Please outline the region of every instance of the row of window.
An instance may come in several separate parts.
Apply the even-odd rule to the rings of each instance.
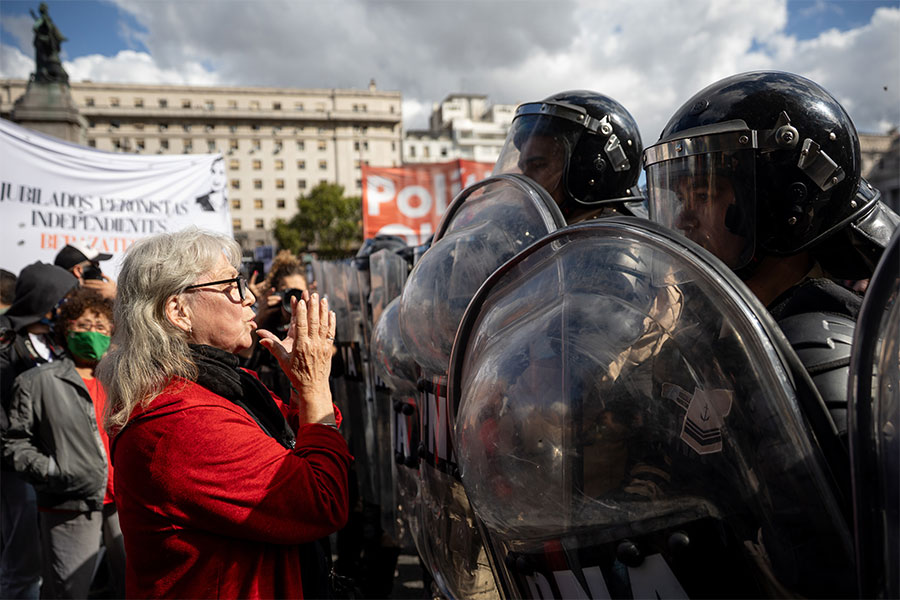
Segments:
[[[353,126],[353,133],[368,134],[368,126]],[[324,127],[317,127],[317,134],[322,135],[326,135],[332,133],[332,129]],[[169,130],[169,123],[157,123],[158,132],[165,132]],[[216,124],[205,124],[202,129],[208,133],[216,131]],[[144,131],[146,126],[142,123],[131,123],[130,126],[137,131]],[[121,123],[114,121],[109,124],[110,132],[120,128]],[[277,135],[283,130],[283,126],[272,126],[272,134]],[[194,124],[183,124],[182,129],[186,132],[191,132]],[[228,129],[230,133],[237,133],[239,128],[237,125],[229,125]],[[293,132],[295,135],[305,131],[305,127],[294,127]],[[258,124],[252,124],[249,128],[253,131],[261,131],[261,126]],[[88,125],[92,128],[97,127],[92,120]],[[304,141],[298,141],[301,145]]]
[[[126,150],[143,151],[146,147],[145,138],[135,138],[133,144],[126,138],[111,138],[111,143],[116,150]],[[369,151],[369,146],[368,142],[354,142],[354,151]],[[193,146],[193,139],[182,139],[182,145],[186,153],[192,152]],[[208,152],[217,152],[217,140],[207,139],[206,144]],[[229,150],[235,151],[240,150],[240,139],[229,139]],[[261,151],[262,147],[262,140],[248,140],[252,150]],[[169,139],[161,138],[159,142],[160,149],[170,149]],[[318,143],[318,150],[327,151],[327,142],[321,139]],[[283,143],[275,142],[273,152],[277,153],[283,150]],[[301,141],[296,141],[297,150],[301,151],[305,150],[305,143]],[[96,139],[88,138],[88,146],[96,148]],[[396,142],[391,142],[392,151],[396,150]],[[305,161],[298,161],[298,168],[306,168],[299,163]],[[411,152],[411,156],[415,156],[415,152]],[[284,161],[276,160],[276,164]],[[254,168],[259,170],[262,166]],[[282,169],[283,166],[275,169]]]
[[[253,200],[253,209],[264,209],[264,202],[262,198],[257,198]],[[282,209],[286,208],[286,202],[284,198],[276,198],[276,208]],[[232,209],[239,210],[241,209],[241,199],[232,199],[231,202]],[[305,188],[306,181],[303,181],[303,187]]]
[[[431,155],[431,148],[428,146],[423,146],[423,157],[428,159]],[[417,153],[417,149],[416,146],[410,145],[408,150],[410,157],[416,157]],[[440,156],[444,157],[448,156],[448,148],[443,146],[440,150]]]
[[[256,218],[258,219],[254,219],[254,229],[261,230],[265,229],[264,220],[260,218]],[[238,230],[243,230],[241,218],[233,218],[232,223],[233,229]]]
[[[202,102],[195,102],[190,99],[182,99],[180,105],[182,109],[201,108],[208,110],[216,110],[216,104],[214,100],[208,99]],[[120,107],[122,103],[119,97],[112,96],[108,98],[108,107]],[[259,110],[263,107],[259,100],[250,100],[247,105],[248,110]],[[367,112],[369,107],[365,104],[352,104],[352,112]],[[133,108],[145,108],[145,100],[136,96],[133,100]],[[282,110],[283,102],[274,101],[266,107],[276,111]],[[234,110],[240,108],[237,100],[227,100],[226,105],[227,109]],[[293,102],[293,110],[300,112],[306,110],[306,105],[302,102]],[[161,98],[156,101],[159,108],[169,108],[169,99]],[[85,97],[84,102],[87,107],[97,106],[95,97]],[[315,112],[326,112],[326,103],[319,102],[314,105]],[[396,106],[392,104],[388,107],[392,114],[396,111]]]
[[[230,188],[234,190],[241,190],[241,179],[230,179]],[[255,179],[252,181],[253,189],[259,190],[263,189],[263,180],[259,179]],[[280,178],[275,180],[275,189],[285,189],[285,180]],[[297,187],[300,189],[306,189],[306,179],[297,179]],[[323,164],[325,161],[320,161],[320,170],[327,170],[327,164]]]

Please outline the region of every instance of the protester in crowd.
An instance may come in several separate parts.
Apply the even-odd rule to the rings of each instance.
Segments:
[[[110,254],[101,252],[83,243],[77,241],[68,244],[60,250],[55,259],[54,264],[67,270],[77,277],[82,286],[91,288],[107,298],[114,299],[116,294],[116,284],[102,272],[99,262],[113,258]]]
[[[0,314],[5,313],[7,309],[11,306],[15,298],[15,287],[17,278],[15,274],[4,269],[0,269]]]
[[[281,337],[285,336],[291,319],[291,296],[301,297],[308,289],[305,273],[305,267],[298,258],[289,251],[285,250],[278,253],[273,261],[269,272],[263,283],[250,287],[257,299],[257,312],[255,320],[259,328],[272,332]],[[248,358],[244,366],[257,372],[261,381],[279,397],[286,398],[290,396],[290,380],[280,367],[275,357],[258,343],[258,337],[254,335],[254,344],[248,352]]]
[[[112,326],[112,301],[87,288],[78,288],[59,309],[56,331],[57,338],[68,350],[62,358],[27,371],[15,380],[9,416],[10,427],[3,441],[3,455],[21,477],[33,485],[37,493],[43,562],[43,598],[87,598],[103,539],[111,582],[117,597],[124,597],[124,545],[114,502],[112,467],[108,461],[109,440],[102,423],[105,400],[104,388],[95,377],[96,365],[109,346]]]
[[[126,584],[128,597],[179,598],[322,597],[328,594],[324,584],[328,574],[318,569],[315,555],[309,561],[308,544],[343,527],[348,513],[347,468],[352,458],[337,428],[340,419],[332,403],[328,380],[336,316],[317,295],[292,302],[292,319],[286,339],[280,341],[272,332],[259,331],[262,346],[274,353],[293,386],[289,404],[274,396],[251,372],[239,368],[236,353],[251,346],[254,327],[253,296],[237,269],[241,259],[240,247],[229,237],[193,229],[138,240],[126,253],[119,279],[112,349],[100,364],[99,375],[108,393],[107,428],[115,432],[112,444],[116,497],[128,558]]]
[[[9,423],[7,416],[12,395],[13,383],[17,376],[29,369],[62,356],[64,350],[55,343],[49,334],[56,307],[78,282],[72,274],[57,266],[37,262],[24,268],[17,279],[13,304],[0,318],[0,429],[5,440]],[[34,488],[19,477],[5,458],[2,462],[2,474],[0,520],[0,598],[37,598],[40,590],[41,559]]]

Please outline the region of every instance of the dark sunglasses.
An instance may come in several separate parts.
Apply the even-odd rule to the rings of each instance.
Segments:
[[[241,303],[245,300],[247,289],[248,291],[248,285],[245,279],[240,274],[234,278],[192,285],[186,287],[183,289],[187,290],[205,287],[219,284],[232,283],[236,284]],[[227,288],[223,290],[214,290],[216,291],[220,291],[224,293],[229,293],[229,289]]]

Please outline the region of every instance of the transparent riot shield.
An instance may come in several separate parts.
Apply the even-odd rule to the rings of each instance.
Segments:
[[[824,410],[815,388],[779,329],[756,299],[722,263],[693,243],[654,224],[634,218],[614,218],[568,227],[543,238],[495,272],[472,300],[458,331],[449,370],[450,406],[456,408],[454,439],[462,483],[482,528],[505,596],[526,598],[636,598],[842,596],[853,594],[853,555],[838,484],[808,424],[806,409]]]
[[[387,513],[394,521],[393,529],[397,539],[404,542],[407,536],[411,539],[420,555],[425,556],[423,533],[420,524],[421,500],[419,496],[418,451],[420,437],[418,420],[415,416],[417,397],[417,367],[405,346],[400,335],[398,318],[399,298],[395,298],[384,309],[375,326],[372,338],[373,365],[377,375],[390,391],[390,413],[389,417],[391,441],[388,447],[393,453],[391,507]]]
[[[548,233],[564,225],[564,220],[556,205],[543,189],[527,178],[517,175],[501,175],[485,180],[466,189],[452,202],[436,232],[431,246],[414,266],[402,293],[399,308],[400,332],[405,346],[419,367],[418,396],[413,417],[418,419],[421,438],[418,448],[422,529],[424,550],[422,556],[442,594],[450,598],[488,598],[497,596],[496,585],[474,516],[459,481],[455,455],[450,436],[450,412],[447,401],[446,374],[454,336],[465,308],[479,286],[501,264]]]
[[[853,463],[854,511],[859,571],[860,597],[895,598],[900,596],[900,228],[894,234],[869,284],[856,327],[850,364],[849,415],[849,434]]]
[[[401,544],[402,531],[396,528],[398,522],[394,515],[395,500],[394,456],[391,429],[395,414],[391,389],[376,371],[373,352],[374,330],[387,304],[399,296],[409,270],[409,263],[394,250],[380,250],[365,258],[365,264],[357,266],[359,277],[368,279],[368,284],[359,286],[366,295],[364,305],[365,309],[363,347],[363,358],[366,379],[368,410],[374,441],[372,452],[375,462],[372,469],[376,496],[374,500],[379,506],[382,532],[395,544]],[[399,327],[395,333],[399,338]]]

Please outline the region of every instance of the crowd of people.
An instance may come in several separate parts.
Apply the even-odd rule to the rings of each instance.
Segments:
[[[348,474],[352,461],[329,385],[336,327],[335,314],[309,283],[303,263],[289,253],[279,254],[263,282],[242,275],[240,246],[228,236],[191,229],[144,238],[128,249],[114,283],[100,268],[111,256],[76,241],[61,249],[52,265],[36,261],[17,274],[0,271],[0,381],[2,385],[2,555],[0,559],[0,598],[86,598],[105,572],[108,597],[330,597],[330,551],[323,540],[346,524],[351,507]],[[601,94],[569,91],[520,108],[494,173],[519,173],[542,186],[568,223],[623,214],[643,216],[683,234],[731,268],[779,322],[797,314],[828,313],[855,319],[866,281],[900,218],[878,201],[878,195],[860,176],[858,136],[843,108],[815,83],[786,73],[749,73],[727,78],[699,92],[675,113],[656,144],[644,150],[635,121],[620,104]],[[647,171],[647,202],[635,186],[642,166]]]

